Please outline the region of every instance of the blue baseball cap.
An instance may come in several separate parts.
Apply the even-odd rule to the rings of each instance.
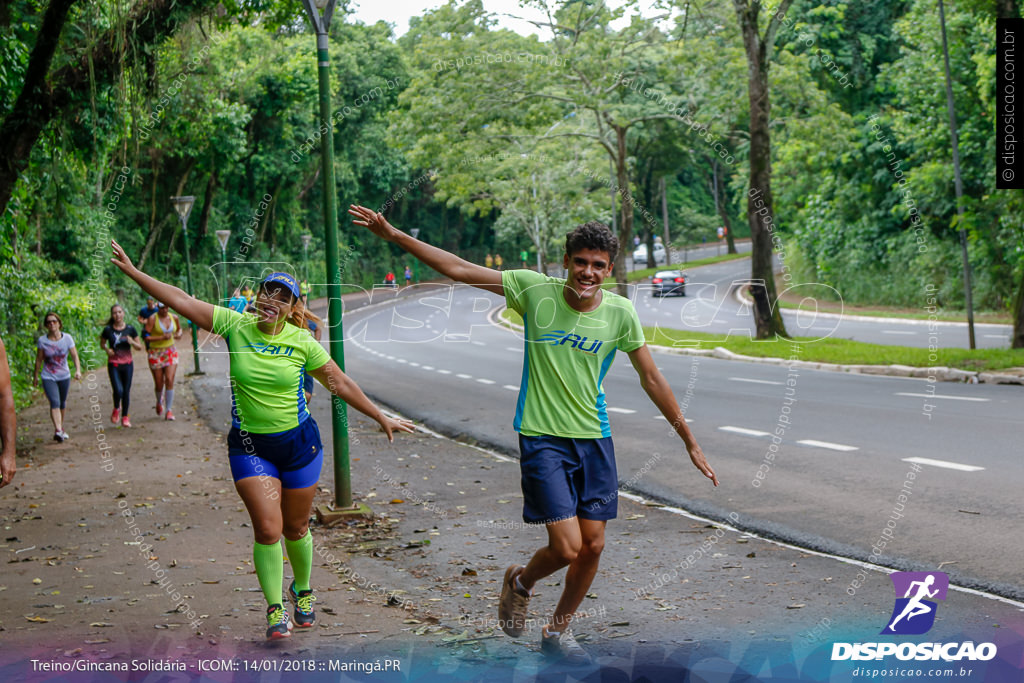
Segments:
[[[296,298],[300,298],[300,289],[295,279],[290,274],[283,272],[275,272],[266,277],[262,282],[262,284],[273,283],[278,283],[284,285]]]

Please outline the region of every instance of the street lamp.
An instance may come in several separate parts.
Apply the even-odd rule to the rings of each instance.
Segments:
[[[328,32],[336,0],[303,0],[303,5],[316,33],[318,73],[318,91],[320,122],[317,127],[325,129],[321,142],[322,187],[327,278],[329,346],[331,357],[341,369],[345,369],[342,321],[341,279],[338,254],[336,190],[334,168],[333,131],[330,96]],[[332,431],[335,501],[334,509],[324,505],[317,508],[318,518],[324,523],[331,523],[350,515],[373,516],[366,505],[352,504],[347,409],[345,402],[332,393]]]
[[[415,259],[413,263],[414,269],[414,281],[418,284],[419,278],[419,260]],[[415,239],[417,239],[420,232],[420,228],[411,228],[409,231],[410,235]]]
[[[308,248],[313,236],[309,233],[305,233],[300,236],[303,245],[304,253],[304,279],[308,286],[309,275],[308,260]]]
[[[187,229],[187,221],[195,200],[195,196],[174,196],[170,199],[181,222],[183,230],[184,246],[187,268],[187,292],[190,296],[194,296],[190,251]],[[194,371],[190,375],[199,375],[203,374],[200,367],[197,327],[193,321],[189,321],[192,333],[192,337],[194,357]]]
[[[217,230],[215,233],[222,250],[222,285],[224,293],[224,306],[227,307],[228,305],[230,287],[227,279],[226,246],[231,234],[231,230]]]

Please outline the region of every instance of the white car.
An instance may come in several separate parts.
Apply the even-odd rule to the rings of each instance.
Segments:
[[[647,244],[641,244],[633,253],[633,263],[638,266],[642,265],[646,265],[648,259]],[[663,244],[659,242],[654,245],[655,264],[665,264],[667,261],[667,253]]]

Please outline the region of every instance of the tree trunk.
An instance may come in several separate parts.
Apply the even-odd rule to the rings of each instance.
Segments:
[[[217,184],[216,173],[214,169],[211,173],[206,186],[197,234],[198,239],[203,239],[208,233],[208,226],[211,207]]]
[[[621,219],[619,223],[619,251],[615,259],[615,270],[618,274],[616,278],[617,284],[617,293],[623,296],[628,296],[626,262],[626,250],[632,245],[633,227],[633,204],[632,197],[629,191],[629,180],[627,168],[626,128],[621,126],[613,126],[616,134],[617,153],[615,158],[616,172],[616,181],[621,199]]]
[[[147,258],[154,246],[160,233],[165,225],[172,219],[171,214],[165,214],[163,218],[151,230],[145,246],[139,259],[137,266],[140,270],[144,269]]]
[[[667,203],[667,186],[666,179],[663,175],[660,180],[660,191],[661,197],[664,240],[666,252],[666,266],[672,261],[670,247],[671,243],[669,221],[669,217]]]
[[[1017,349],[1024,348],[1024,272],[1022,272],[1020,283],[1015,300],[1014,311],[1014,319],[1013,330],[1011,340],[1011,348]]]
[[[726,253],[733,254],[737,254],[732,227],[727,208],[727,202],[725,196],[725,188],[723,176],[719,162],[716,158],[712,158],[713,182],[713,193],[716,209],[722,221],[725,231],[728,249]]]
[[[774,220],[771,185],[770,108],[768,73],[770,60],[769,55],[779,14],[784,14],[790,3],[783,1],[770,21],[764,41],[758,32],[757,16],[761,8],[760,1],[748,5],[744,0],[735,0],[748,63],[748,89],[750,124],[750,174],[747,210],[752,240],[750,291],[754,301],[754,316],[757,339],[767,339],[779,336],[788,337],[779,309],[775,304],[777,296],[773,272],[773,234],[777,227]]]

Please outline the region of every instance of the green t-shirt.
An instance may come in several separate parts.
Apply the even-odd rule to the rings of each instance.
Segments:
[[[310,417],[302,387],[304,370],[311,371],[321,367],[330,360],[329,354],[307,331],[287,323],[278,335],[266,335],[257,328],[257,316],[239,312],[215,305],[212,331],[225,339],[230,353],[230,374],[232,389],[232,409],[233,425],[241,430],[259,434],[277,433],[293,429]]]
[[[507,305],[522,316],[525,328],[525,354],[522,377],[514,424],[516,431],[529,436],[546,435],[570,438],[603,438],[611,435],[604,392],[602,384],[618,349],[628,353],[645,345],[642,327],[635,309],[629,300],[606,290],[599,306],[593,311],[582,313],[571,308],[564,298],[565,279],[549,277],[530,270],[512,270],[501,273]]]

